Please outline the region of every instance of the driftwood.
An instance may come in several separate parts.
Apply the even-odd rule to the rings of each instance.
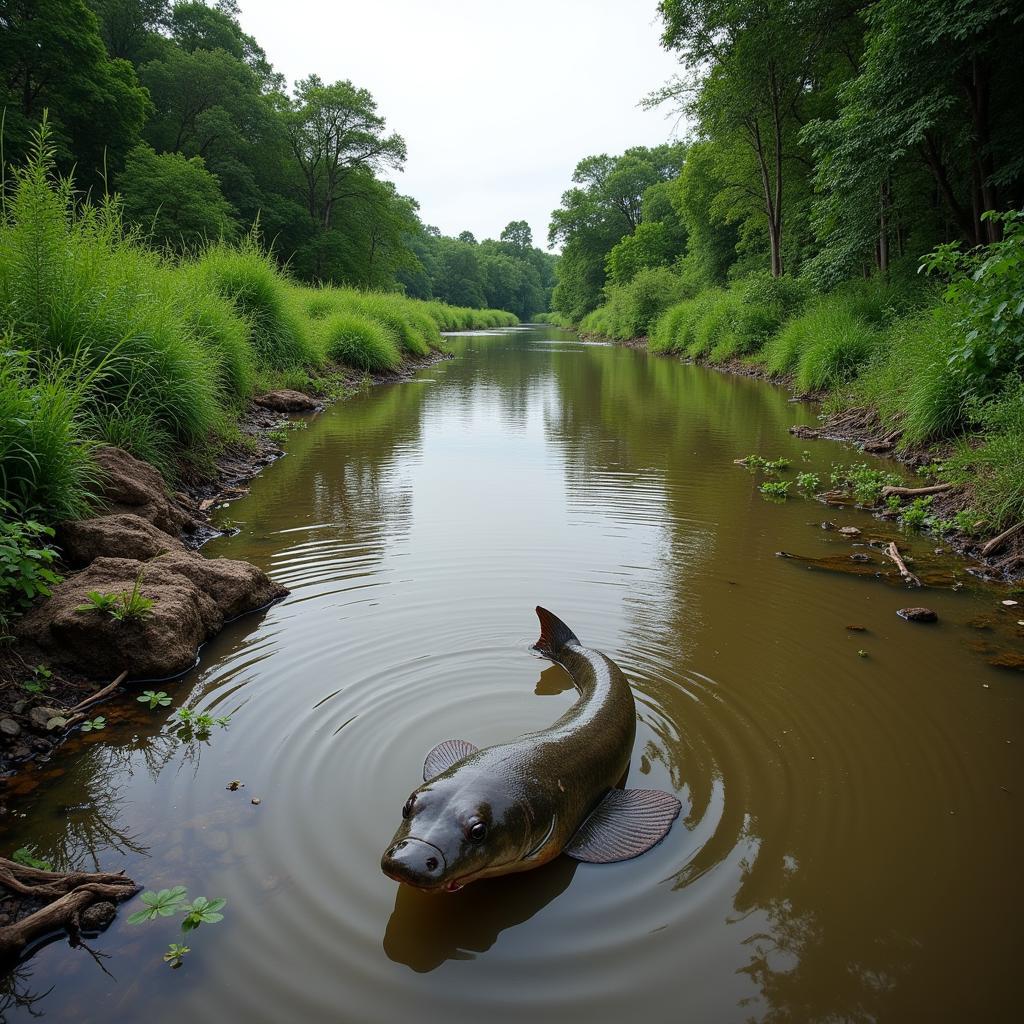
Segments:
[[[899,550],[895,541],[891,541],[884,550],[885,554],[894,562],[899,570],[902,577],[909,586],[918,587],[922,586],[920,579],[909,570],[900,554]]]
[[[982,547],[981,552],[982,557],[986,557],[1003,545],[1008,540],[1013,536],[1024,529],[1024,520],[1014,526],[1009,528],[990,540]]]
[[[127,679],[128,671],[123,671],[115,680],[78,704],[70,710],[69,714],[73,715],[80,712],[104,699],[112,693]]]
[[[881,497],[885,498],[890,496],[911,497],[937,494],[952,490],[955,484],[947,483],[914,488],[897,486],[886,486],[881,489]]]
[[[81,925],[81,915],[89,907],[99,902],[120,903],[139,892],[140,887],[122,873],[58,872],[29,867],[5,858],[0,858],[0,884],[9,891],[27,899],[48,901],[45,906],[14,923],[0,928],[0,958],[15,958],[27,944],[45,934],[63,928],[69,932],[73,944],[78,944]]]

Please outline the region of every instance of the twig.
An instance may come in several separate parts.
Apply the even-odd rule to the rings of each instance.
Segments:
[[[982,547],[981,552],[982,557],[986,557],[999,548],[1004,543],[1018,532],[1024,529],[1024,520],[1006,530],[990,540]]]
[[[920,579],[909,570],[900,554],[899,550],[895,541],[891,541],[885,550],[885,554],[894,561],[903,578],[909,586],[918,587],[922,586]]]
[[[915,488],[896,486],[886,486],[882,488],[880,493],[883,498],[891,496],[907,497],[936,494],[945,492],[953,489],[955,485],[951,483],[942,483],[940,484]]]
[[[82,701],[71,709],[69,713],[73,715],[98,702],[105,698],[120,686],[127,679],[128,673],[126,669],[112,682],[101,689],[88,698]]]

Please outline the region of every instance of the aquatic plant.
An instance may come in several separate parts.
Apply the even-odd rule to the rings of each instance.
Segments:
[[[150,709],[155,709],[158,707],[169,706],[171,703],[171,698],[165,691],[159,691],[147,690],[135,699],[141,703],[147,703]]]
[[[106,720],[104,716],[99,716],[82,722],[81,731],[85,733],[96,731],[100,731],[104,729],[106,725]]]
[[[787,498],[792,481],[766,481],[760,485],[760,490],[763,495],[779,498]]]
[[[845,465],[833,464],[830,475],[831,483],[833,487],[850,492],[859,503],[867,505],[875,504],[879,498],[883,487],[900,485],[900,477],[894,473],[872,467],[864,462]]]
[[[167,952],[163,956],[163,960],[168,963],[170,967],[177,968],[181,966],[183,961],[184,956],[191,952],[191,948],[188,945],[176,943],[169,943]]]

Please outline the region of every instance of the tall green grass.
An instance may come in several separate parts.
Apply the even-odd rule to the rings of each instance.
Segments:
[[[425,355],[442,344],[440,328],[511,325],[516,316],[499,311],[458,309],[389,294],[365,293],[343,288],[303,289],[289,281],[252,235],[237,247],[222,242],[178,261],[148,248],[141,236],[123,226],[117,199],[83,203],[70,182],[54,172],[54,151],[44,124],[29,162],[5,184],[0,234],[0,500],[46,521],[85,514],[93,503],[92,447],[101,443],[115,444],[158,466],[172,480],[182,461],[203,462],[238,433],[234,420],[259,386],[306,387],[328,362],[370,371],[395,370],[407,355]]]

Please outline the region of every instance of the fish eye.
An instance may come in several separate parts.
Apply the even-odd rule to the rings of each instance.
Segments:
[[[411,815],[415,798],[415,794],[412,794],[407,800],[402,809],[402,815],[403,819],[408,819]]]
[[[487,827],[484,821],[477,821],[471,825],[468,831],[469,838],[475,842],[481,842],[485,839],[487,832]]]

